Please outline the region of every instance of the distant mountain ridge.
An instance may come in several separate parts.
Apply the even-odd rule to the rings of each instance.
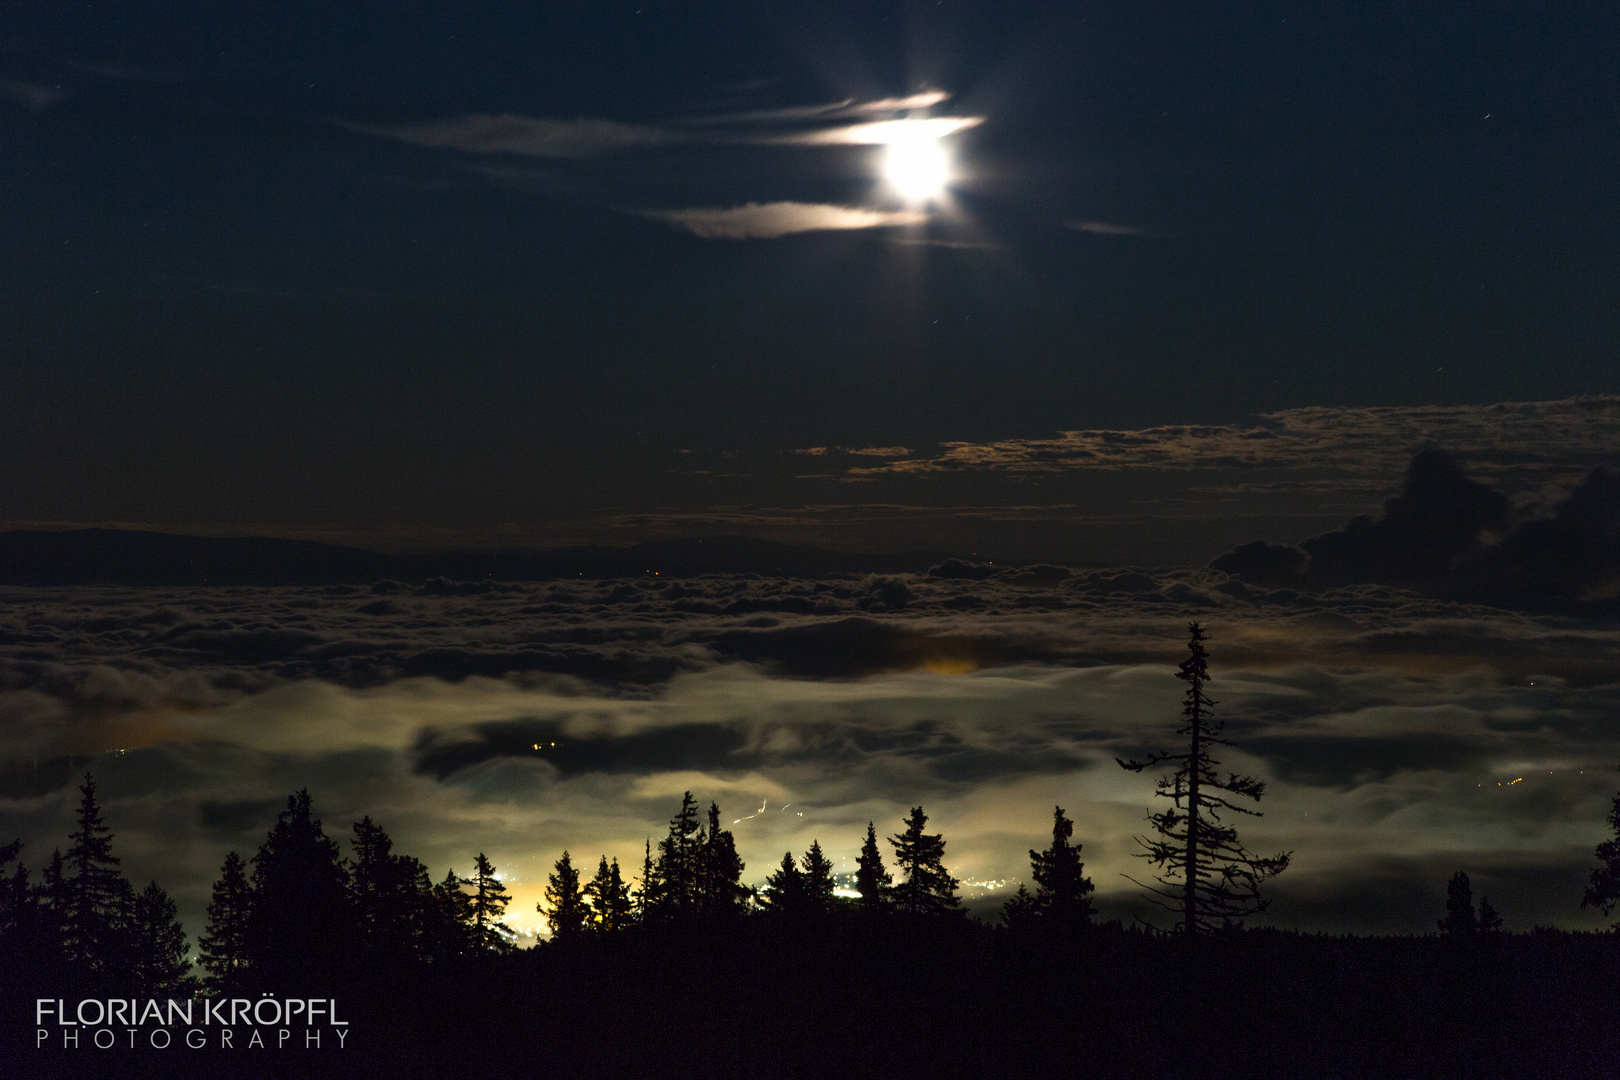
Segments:
[[[866,573],[921,572],[946,557],[945,553],[913,552],[886,555],[849,553],[738,536],[658,540],[623,548],[602,545],[541,549],[464,550],[398,555],[312,541],[265,537],[206,537],[141,531],[91,528],[59,531],[20,530],[0,533],[0,586],[125,585],[361,585],[389,579],[416,582],[437,578],[465,581],[532,581],[572,577],[693,576],[708,573],[756,573],[780,576],[819,577]]]

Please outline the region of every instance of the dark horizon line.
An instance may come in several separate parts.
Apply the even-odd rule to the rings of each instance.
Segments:
[[[921,572],[953,556],[952,552],[917,550],[894,553],[846,551],[733,534],[665,538],[624,545],[598,544],[551,546],[454,547],[414,552],[391,552],[318,540],[260,535],[224,536],[94,526],[62,529],[19,529],[0,532],[0,586],[148,585],[367,585],[387,581],[470,583],[541,581],[578,577],[589,579],[752,572],[809,577]]]

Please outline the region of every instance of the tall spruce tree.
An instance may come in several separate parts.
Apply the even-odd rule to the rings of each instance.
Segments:
[[[886,909],[890,905],[893,882],[892,877],[885,867],[877,841],[874,822],[869,822],[867,834],[857,861],[856,889],[861,895],[858,906],[862,910],[870,913]]]
[[[427,959],[435,950],[431,937],[439,931],[431,881],[425,866],[413,857],[393,853],[393,840],[368,815],[354,824],[352,845],[354,856],[349,890],[364,949],[376,961],[395,963]]]
[[[721,920],[741,914],[753,892],[740,880],[746,865],[737,853],[733,834],[720,828],[718,804],[711,802],[708,827],[699,857],[700,861],[699,905],[705,917]]]
[[[481,851],[475,858],[474,874],[463,881],[471,888],[471,941],[475,950],[490,952],[506,952],[514,948],[515,932],[502,921],[511,898],[492,864]]]
[[[813,839],[811,847],[802,858],[803,884],[807,907],[814,913],[826,913],[833,910],[837,902],[834,892],[833,864],[824,854],[817,840]]]
[[[248,931],[253,897],[246,878],[246,865],[237,853],[232,850],[227,856],[222,866],[220,878],[213,884],[211,899],[208,905],[206,930],[198,939],[200,961],[207,974],[203,984],[213,993],[223,995],[242,988],[241,981],[248,968]]]
[[[605,854],[600,860],[597,872],[585,889],[586,900],[590,909],[589,925],[597,932],[608,933],[623,930],[632,919],[632,902],[616,858],[610,863]]]
[[[28,882],[28,872],[18,857],[22,846],[21,839],[6,845],[0,845],[0,946],[14,944],[19,940],[25,926],[32,927],[32,910],[37,904]],[[9,873],[5,869],[14,861],[16,866]]]
[[[653,918],[678,919],[690,917],[696,913],[702,900],[702,854],[705,844],[705,833],[698,819],[698,806],[690,791],[684,794],[681,808],[670,822],[668,835],[661,841],[654,877],[657,883],[657,891],[650,898],[649,913]]]
[[[1438,922],[1438,929],[1448,938],[1472,937],[1477,929],[1477,921],[1472,900],[1470,880],[1465,872],[1459,871],[1448,881],[1445,917]]]
[[[960,901],[956,893],[959,882],[949,874],[943,864],[945,844],[942,834],[925,834],[923,830],[928,818],[920,806],[914,808],[906,820],[907,830],[888,839],[894,848],[896,867],[904,878],[893,890],[894,907],[902,913],[914,915],[961,914]]]
[[[565,850],[556,862],[542,901],[536,908],[545,916],[552,933],[552,939],[558,941],[576,939],[585,932],[590,913],[577,869],[573,866],[569,852]]]
[[[39,909],[41,945],[52,963],[64,961],[67,956],[67,932],[69,912],[71,907],[70,885],[66,860],[60,849],[54,849],[51,858],[42,872],[42,879],[37,891]]]
[[[804,876],[790,851],[785,853],[776,871],[766,878],[766,911],[774,915],[795,917],[802,916],[808,909],[809,903]]]
[[[42,911],[39,892],[30,885],[29,873],[19,857],[23,844],[19,840],[0,847],[0,989],[15,979],[23,978],[27,971],[44,959],[42,948],[47,945],[42,934]]]
[[[1216,703],[1203,694],[1208,677],[1204,630],[1197,622],[1189,624],[1189,657],[1181,665],[1176,676],[1189,684],[1183,710],[1185,722],[1177,733],[1189,738],[1189,749],[1183,754],[1157,753],[1144,761],[1115,759],[1121,767],[1136,773],[1168,761],[1176,764],[1173,773],[1158,780],[1155,795],[1173,800],[1171,809],[1147,815],[1158,839],[1141,841],[1144,857],[1158,870],[1157,885],[1143,885],[1150,902],[1178,916],[1181,930],[1189,935],[1239,925],[1244,917],[1264,911],[1268,903],[1260,894],[1261,883],[1285,870],[1291,858],[1287,852],[1263,859],[1241,845],[1235,828],[1224,823],[1221,814],[1228,812],[1260,817],[1258,812],[1232,803],[1217,792],[1259,801],[1266,785],[1256,778],[1230,773],[1222,780],[1213,769],[1220,762],[1211,755],[1213,745],[1233,745],[1220,736],[1225,722],[1212,720],[1210,709]]]
[[[1043,851],[1030,850],[1032,875],[1037,885],[1034,902],[1041,916],[1055,924],[1071,928],[1090,924],[1093,913],[1091,897],[1095,885],[1084,875],[1084,867],[1080,855],[1082,845],[1070,843],[1074,827],[1060,806],[1055,808],[1051,847]]]
[[[639,922],[647,922],[653,917],[653,913],[659,905],[660,892],[656,865],[651,857],[650,837],[645,840],[643,866],[637,887],[632,894],[632,917]]]
[[[1614,837],[1598,843],[1595,853],[1600,865],[1591,870],[1588,884],[1582,897],[1582,907],[1595,907],[1607,917],[1620,902],[1620,792],[1616,793],[1607,821],[1614,831]],[[1620,934],[1620,920],[1611,927]]]
[[[321,821],[313,816],[311,796],[306,788],[288,797],[287,803],[253,860],[253,896],[247,934],[249,964],[257,981],[284,993],[317,992],[349,971],[356,928],[350,894],[349,873],[336,843],[325,834]]]
[[[186,936],[179,922],[175,903],[154,880],[135,899],[132,906],[130,924],[132,962],[130,971],[137,993],[145,997],[180,996],[196,989],[196,982],[188,976],[190,964],[187,958]]]
[[[475,929],[474,900],[465,887],[465,882],[452,871],[432,889],[433,919],[433,932],[430,936],[428,946],[430,957],[437,962],[452,962],[462,958],[479,948]]]
[[[95,778],[87,772],[82,786],[77,828],[69,837],[71,844],[65,860],[71,874],[65,879],[66,905],[63,915],[63,953],[68,963],[88,973],[109,976],[119,973],[130,963],[131,931],[134,891],[118,869],[119,859],[112,854],[110,829],[104,823],[96,797]]]

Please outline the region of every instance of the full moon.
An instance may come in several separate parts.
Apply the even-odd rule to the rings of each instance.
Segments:
[[[945,148],[938,139],[932,138],[897,139],[887,147],[883,164],[884,178],[907,202],[923,202],[936,198],[942,194],[951,177],[950,160]]]

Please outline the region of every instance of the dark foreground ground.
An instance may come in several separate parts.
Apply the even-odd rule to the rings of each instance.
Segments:
[[[1542,931],[1455,943],[1433,938],[1337,938],[1256,931],[1188,943],[1110,927],[1065,940],[995,931],[968,922],[849,921],[794,928],[754,919],[719,931],[665,929],[626,933],[502,957],[452,973],[358,972],[333,993],[350,1022],[346,1047],[302,1048],[302,1026],[286,1047],[244,1047],[251,1030],[239,1026],[234,1050],[184,1048],[180,1026],[169,1049],[152,1049],[142,1028],[136,1048],[95,1049],[84,1031],[79,1050],[63,1049],[59,1028],[36,1050],[32,988],[11,984],[5,1004],[0,1072],[29,1077],[583,1077],[624,1078],[933,1077],[1615,1077],[1620,1066],[1620,936]]]

